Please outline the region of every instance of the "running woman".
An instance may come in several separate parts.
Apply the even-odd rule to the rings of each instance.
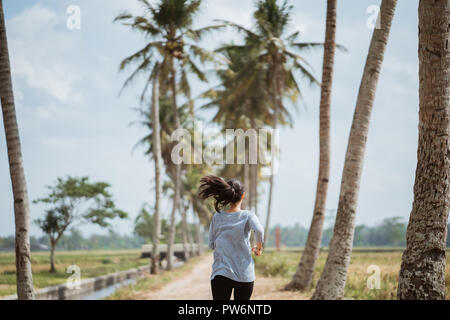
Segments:
[[[234,288],[234,300],[249,300],[252,294],[255,277],[254,263],[251,252],[258,256],[262,254],[264,231],[257,217],[253,212],[240,209],[245,196],[245,191],[241,183],[235,179],[226,181],[217,176],[209,175],[200,180],[199,196],[203,199],[211,197],[215,200],[214,206],[216,211],[211,221],[209,233],[209,247],[214,250],[214,262],[212,266],[211,285],[213,300],[230,300]],[[252,248],[250,244],[250,233],[252,229],[255,235],[257,246]]]

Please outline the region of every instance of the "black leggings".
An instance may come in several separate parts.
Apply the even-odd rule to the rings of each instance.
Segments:
[[[254,282],[239,282],[217,274],[211,282],[211,287],[213,298],[213,300],[230,300],[232,291],[234,288],[234,300],[250,300],[251,294],[252,296]]]

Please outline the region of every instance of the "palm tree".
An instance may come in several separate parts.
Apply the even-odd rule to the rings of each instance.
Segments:
[[[14,201],[15,226],[16,272],[17,295],[19,300],[30,300],[34,299],[34,294],[31,263],[30,243],[29,236],[29,222],[30,216],[29,201],[21,151],[21,146],[15,108],[11,76],[11,69],[9,57],[5,20],[2,0],[0,0],[0,96],[7,147],[10,172]]]
[[[421,0],[419,4],[419,96],[420,100],[419,121],[418,156],[414,190],[414,200],[407,231],[407,246],[403,254],[397,294],[398,299],[430,300],[445,299],[445,270],[446,260],[445,256],[447,227],[450,205],[449,200],[450,175],[449,177],[450,161],[448,152],[450,143],[449,137],[450,127],[450,98],[449,94],[450,82],[450,52],[448,46],[450,35],[450,2],[445,0],[431,1]]]
[[[158,76],[156,75],[153,79],[151,117],[153,127],[152,129],[154,133],[152,138],[152,152],[154,156],[155,172],[155,198],[154,221],[153,243],[151,267],[151,274],[159,274],[159,251],[158,249],[161,233],[160,202],[161,198],[161,172],[160,168],[161,162],[161,140],[160,133],[159,110],[159,85]]]
[[[194,58],[199,58],[201,62],[212,61],[216,58],[213,53],[201,48],[197,44],[205,33],[221,26],[210,26],[202,28],[196,30],[192,29],[193,18],[199,9],[202,0],[162,0],[154,6],[150,4],[148,0],[138,0],[144,5],[145,15],[135,16],[127,12],[121,13],[114,21],[123,21],[126,25],[152,39],[145,47],[122,61],[121,70],[132,63],[138,62],[139,66],[126,81],[125,86],[139,74],[152,69],[157,63],[160,67],[160,88],[163,93],[171,92],[172,105],[174,118],[174,130],[180,129],[180,121],[178,113],[177,96],[177,74],[180,74],[180,86],[186,95],[190,96],[190,89],[187,80],[187,70],[194,74],[202,81],[208,81],[195,63]],[[181,169],[181,164],[175,164],[173,205],[171,216],[171,231],[168,244],[168,258],[167,269],[173,269],[173,245],[176,230],[175,221],[175,214],[179,208]]]
[[[249,129],[255,130],[266,125],[270,125],[271,114],[270,113],[271,106],[267,88],[267,73],[264,69],[264,65],[257,62],[252,51],[248,52],[244,49],[230,45],[227,45],[216,50],[222,52],[229,63],[226,69],[220,69],[216,70],[216,74],[220,81],[219,85],[205,92],[201,96],[210,100],[207,104],[201,108],[208,109],[214,108],[216,112],[212,120],[221,126],[224,130],[228,128],[239,128],[245,131]],[[239,176],[243,179],[245,188],[248,196],[245,201],[245,207],[249,207],[256,211],[257,179],[256,177],[258,164],[249,164],[249,150],[246,148],[243,160],[245,160],[243,165],[239,165],[239,172],[232,170],[235,176]],[[283,113],[283,117],[290,116]],[[235,144],[234,140],[230,143]],[[230,176],[226,174],[223,176]]]
[[[380,28],[374,30],[359,91],[346,154],[342,178],[339,202],[333,234],[326,263],[314,293],[312,299],[339,299],[343,298],[348,266],[350,259],[352,248],[355,224],[354,223],[366,142],[377,84],[395,10],[397,0],[383,0],[380,9]]]
[[[145,154],[155,158],[155,154],[153,153],[155,140],[155,135],[159,135],[160,139],[161,159],[164,164],[166,171],[166,173],[170,180],[160,187],[164,190],[165,194],[169,190],[174,190],[175,177],[176,171],[175,165],[172,161],[172,150],[177,143],[176,141],[172,141],[171,135],[174,130],[174,114],[170,98],[167,95],[159,97],[158,107],[159,105],[159,130],[155,131],[153,115],[144,108],[138,109],[137,110],[140,116],[141,120],[131,124],[139,124],[145,128],[148,133],[141,139],[137,142],[136,147],[141,145],[145,147]],[[189,115],[186,104],[178,108],[178,115],[182,126],[186,126],[189,118]],[[182,172],[186,170],[186,165],[182,163],[181,168]],[[169,238],[172,231],[172,221],[170,221],[170,227]],[[185,249],[188,250],[185,242]],[[183,215],[181,215],[183,221],[184,221]],[[174,195],[172,193],[172,201]],[[183,229],[183,222],[181,226]]]
[[[205,164],[193,165],[188,167],[183,176],[183,185],[182,189],[183,197],[185,200],[185,209],[186,213],[191,207],[193,214],[197,221],[195,228],[197,247],[196,252],[191,252],[200,256],[201,252],[202,239],[201,232],[201,224],[206,225],[206,222],[210,220],[212,209],[208,204],[208,203],[201,200],[198,195],[198,190],[200,178],[210,172],[210,168]],[[192,244],[192,239],[191,229],[189,227],[187,235],[190,244]]]
[[[326,27],[324,49],[322,80],[321,86],[320,118],[319,138],[320,136],[320,150],[319,171],[317,184],[315,205],[311,225],[309,231],[307,241],[300,262],[291,282],[287,285],[287,289],[291,289],[304,290],[308,288],[312,280],[315,264],[319,254],[324,220],[330,168],[330,113],[331,97],[335,49],[337,0],[327,0],[327,6]]]
[[[304,58],[295,53],[292,49],[302,50],[320,47],[324,46],[319,43],[311,43],[297,42],[299,32],[295,32],[287,36],[285,35],[287,31],[291,17],[292,6],[288,5],[287,0],[280,4],[275,0],[259,0],[256,5],[257,7],[253,15],[256,25],[256,30],[252,31],[238,24],[227,21],[222,21],[227,25],[231,26],[246,35],[246,40],[244,45],[234,47],[248,48],[248,51],[253,50],[257,52],[256,59],[266,65],[268,74],[267,78],[273,111],[272,120],[272,127],[275,131],[278,125],[280,110],[284,109],[283,104],[282,97],[287,89],[286,82],[290,81],[296,86],[296,92],[300,93],[300,89],[293,74],[294,71],[298,71],[302,76],[307,78],[311,84],[317,84],[318,82],[312,74],[309,65]],[[274,172],[271,173],[270,180],[270,186],[265,233],[268,234],[268,230],[271,212],[272,197],[274,185]]]

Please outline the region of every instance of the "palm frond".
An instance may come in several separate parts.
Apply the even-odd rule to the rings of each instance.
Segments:
[[[291,46],[301,51],[310,51],[316,49],[321,49],[324,47],[324,43],[310,42],[303,42],[299,43],[291,43]]]
[[[252,39],[258,39],[259,37],[257,34],[241,25],[227,20],[217,19],[213,20],[223,24],[234,28],[238,31],[243,33],[247,36]]]
[[[203,36],[208,33],[212,31],[224,28],[227,25],[223,24],[220,24],[222,25],[216,25],[208,26],[197,29],[188,29],[185,31],[185,35],[196,42],[202,40]]]

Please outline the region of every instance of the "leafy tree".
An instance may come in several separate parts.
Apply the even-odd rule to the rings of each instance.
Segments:
[[[146,241],[151,241],[154,235],[154,231],[155,215],[150,212],[155,210],[146,204],[141,208],[141,210],[136,217],[134,223],[134,232]],[[165,219],[161,219],[161,236],[162,240],[166,239],[170,231],[170,226]]]
[[[56,182],[53,186],[48,186],[49,193],[46,197],[37,199],[32,202],[37,203],[43,203],[52,206],[46,212],[45,217],[35,220],[35,222],[49,238],[50,244],[50,272],[55,272],[54,257],[54,251],[57,243],[61,238],[67,229],[76,222],[80,224],[91,223],[104,227],[110,227],[110,220],[117,218],[123,219],[127,218],[127,213],[116,208],[111,195],[108,191],[110,184],[103,182],[97,182],[91,183],[88,177],[83,177],[79,178],[70,176],[65,178],[58,178]]]

